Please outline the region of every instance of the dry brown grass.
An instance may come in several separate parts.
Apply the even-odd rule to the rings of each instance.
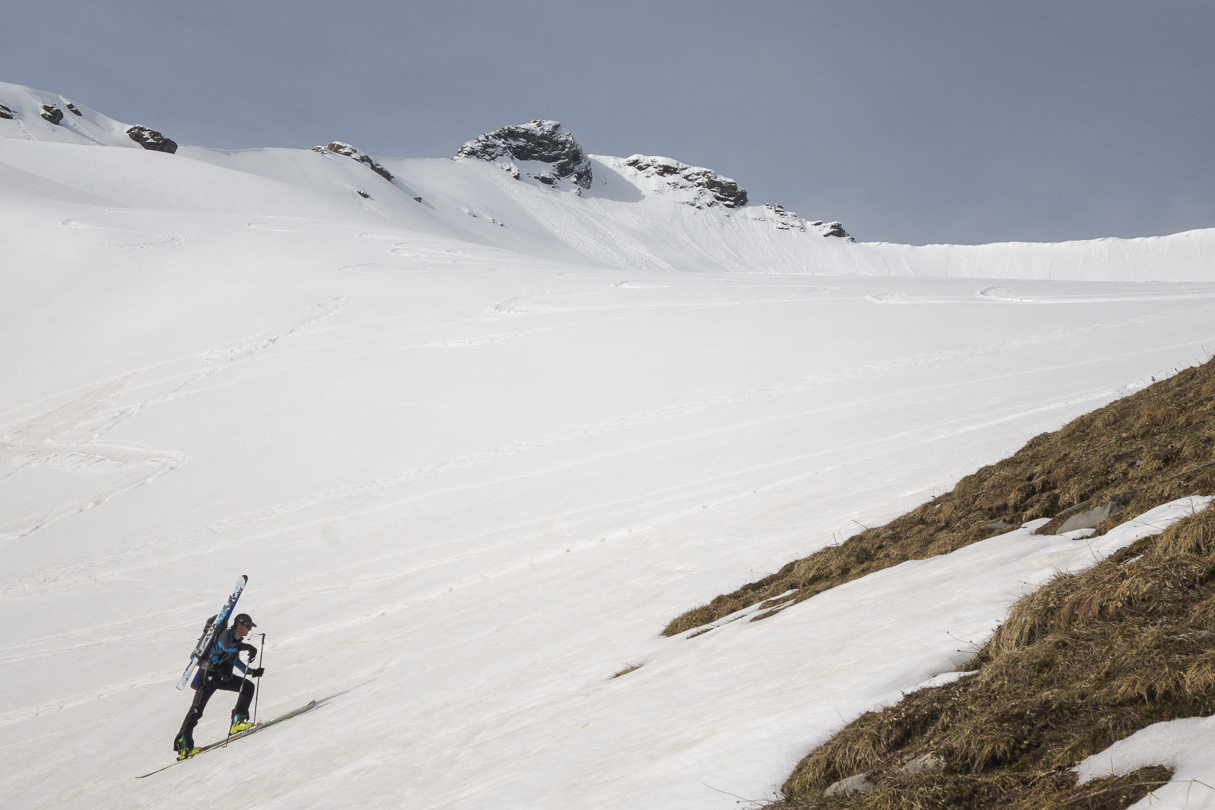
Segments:
[[[1121,810],[1167,782],[1170,776],[1168,768],[1152,767],[1119,777],[1096,780],[1078,788],[1062,773],[1008,775],[998,779],[983,779],[958,774],[934,773],[890,779],[865,796],[863,806],[855,798],[819,799],[814,801],[788,800],[769,806],[769,810],[839,810],[861,806],[875,810],[941,810],[945,808],[999,807],[1003,810]]]
[[[1154,506],[1195,492],[1215,493],[1215,365],[1215,360],[1177,375],[1077,419],[1057,432],[1035,436],[1014,456],[962,479],[952,491],[880,527],[868,529],[837,545],[784,565],[778,572],[711,601],[670,621],[663,634],[675,635],[794,590],[793,601],[801,601],[837,585],[911,559],[921,559],[946,553],[1008,530],[990,527],[1003,523],[1016,527],[1031,519],[1049,517],[1080,503],[1103,504],[1117,494],[1129,497],[1124,514],[1138,514]],[[1062,522],[1058,517],[1040,531],[1050,533]],[[1105,530],[1122,519],[1117,516],[1098,529]]]
[[[1161,535],[1139,541],[1083,573],[1060,576],[1016,604],[1002,627],[967,666],[978,674],[942,687],[914,692],[894,706],[860,717],[797,765],[773,809],[852,808],[915,810],[922,808],[1124,808],[1166,781],[1171,774],[1162,766],[1077,787],[1072,769],[1079,761],[1154,722],[1215,712],[1215,508],[1178,522]],[[664,631],[669,635],[704,626],[745,607],[762,604],[764,610],[780,610],[834,586],[899,563],[949,552],[1035,518],[1052,518],[1041,532],[1053,532],[1064,520],[1058,514],[1080,504],[1101,505],[1118,495],[1126,501],[1124,511],[1097,528],[1101,531],[1164,502],[1192,494],[1215,494],[1215,363],[1188,370],[1032,440],[1014,456],[960,481],[953,491],[881,527],[866,530],[842,543],[786,565],[778,572],[676,618]],[[876,789],[861,796],[824,798],[826,786],[859,773],[865,773]],[[943,771],[908,773],[901,766],[927,752],[945,758]]]
[[[626,665],[619,671],[612,675],[613,679],[622,677],[643,667],[645,662],[639,663],[631,663]]]
[[[1175,523],[1162,534],[1139,541],[1078,575],[1061,575],[1015,604],[1004,624],[965,668],[977,674],[944,686],[910,693],[894,706],[863,715],[798,764],[771,810],[850,808],[917,810],[924,808],[1125,808],[1171,777],[1162,766],[1077,787],[1072,769],[1078,762],[1154,722],[1215,713],[1215,507]],[[1207,363],[1077,420],[1056,433],[1035,438],[1020,453],[961,482],[953,492],[879,529],[867,530],[843,545],[790,565],[778,576],[742,590],[739,600],[796,587],[818,593],[837,582],[905,559],[948,551],[988,535],[975,524],[1001,520],[1012,524],[1052,515],[1078,501],[1103,502],[1116,493],[1130,493],[1126,512],[1099,528],[1103,531],[1128,516],[1186,494],[1215,494],[1215,363]],[[823,792],[831,783],[863,772],[876,788],[863,796],[825,798]],[[908,774],[902,765],[929,752],[944,759],[945,770]],[[715,600],[700,617],[731,607]]]
[[[1076,787],[1070,769],[1084,758],[1152,723],[1215,712],[1215,532],[1215,508],[1182,520],[1157,537],[1143,539],[1081,574],[1060,576],[1016,604],[1005,623],[966,668],[978,673],[948,685],[909,694],[895,706],[863,715],[805,758],[783,786],[786,800],[773,808],[1053,807],[1058,806],[1124,807],[1166,776],[1160,773],[1124,779],[1113,788],[1092,796],[1093,786]],[[864,772],[879,787],[871,795],[825,800],[821,793],[831,782]],[[908,760],[930,751],[944,758],[949,768],[934,774],[907,774],[900,769]]]

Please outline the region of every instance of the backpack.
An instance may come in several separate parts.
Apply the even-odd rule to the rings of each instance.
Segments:
[[[205,663],[210,656],[219,637],[227,628],[227,618],[217,624],[218,613],[206,620],[202,633],[196,643],[195,653],[200,664]]]

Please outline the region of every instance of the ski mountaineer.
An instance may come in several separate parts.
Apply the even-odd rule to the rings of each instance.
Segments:
[[[255,692],[253,681],[247,678],[260,678],[264,672],[263,667],[251,668],[239,660],[240,652],[246,652],[250,665],[258,653],[254,646],[243,641],[255,624],[246,612],[236,615],[232,627],[224,630],[219,634],[209,655],[201,662],[191,685],[197,690],[174,743],[179,761],[199,752],[193,741],[193,731],[202,717],[209,700],[216,690],[239,692],[239,696],[231,717],[230,734],[236,734],[253,726],[249,718],[249,707]],[[239,679],[233,672],[234,665],[244,674]]]

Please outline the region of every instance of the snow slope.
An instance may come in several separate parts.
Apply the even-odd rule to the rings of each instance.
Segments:
[[[582,194],[542,187],[475,160],[383,160],[392,182],[347,157],[301,150],[218,151],[183,145],[176,154],[8,136],[0,152],[0,607],[7,620],[0,658],[0,793],[13,808],[129,808],[240,802],[257,807],[600,808],[735,808],[737,797],[769,797],[803,753],[852,717],[959,665],[1000,620],[1011,601],[1056,570],[1092,562],[1088,544],[1018,532],[936,560],[907,564],[819,596],[762,623],[734,622],[695,639],[658,636],[671,616],[867,525],[897,515],[1040,433],[1208,355],[1215,345],[1215,270],[1202,256],[1211,231],[1147,240],[960,248],[855,244],[752,220],[765,208],[695,209],[594,157],[595,183]],[[267,634],[261,712],[276,713],[316,697],[317,711],[144,781],[132,778],[164,763],[190,696],[171,688],[200,629],[240,573],[251,577],[241,605]],[[198,732],[201,741],[221,734],[232,699],[216,696]],[[1138,522],[1106,540],[1112,546],[1144,528]],[[0,85],[0,102],[14,108],[12,85]]]

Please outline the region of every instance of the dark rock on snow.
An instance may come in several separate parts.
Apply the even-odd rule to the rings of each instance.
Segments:
[[[749,208],[747,215],[752,221],[765,222],[779,230],[801,232],[813,231],[824,237],[837,237],[842,238],[849,242],[855,242],[853,238],[846,233],[838,222],[806,221],[795,213],[778,204],[766,204],[761,208]]]
[[[135,125],[126,130],[128,137],[148,150],[174,154],[179,146],[176,142],[164,136],[158,131],[139,125]]]
[[[556,121],[536,119],[526,124],[508,126],[482,135],[462,145],[454,157],[476,159],[496,163],[518,180],[523,172],[517,163],[536,162],[550,164],[551,169],[528,174],[543,185],[556,186],[566,178],[582,189],[590,189],[592,181],[592,168],[589,158],[570,133]],[[680,201],[699,209],[714,207],[737,209],[748,205],[748,194],[734,180],[702,167],[690,166],[669,158],[636,154],[625,159],[625,165],[646,177],[661,179],[663,185],[692,192],[689,199],[685,197]],[[779,205],[769,205],[763,217],[780,229],[805,231],[808,223],[824,236],[838,237],[853,241],[839,222],[805,222]]]
[[[53,124],[58,125],[62,122],[64,115],[62,110],[55,106],[49,105],[42,105],[43,112],[41,117]]]
[[[15,114],[12,109],[0,103],[0,118],[12,120]]]
[[[569,178],[580,188],[589,190],[592,180],[592,169],[587,155],[569,132],[556,121],[534,120],[527,124],[508,126],[480,136],[463,144],[454,156],[501,163],[517,179],[521,174],[515,162],[533,161],[550,164],[553,171],[536,174],[534,178],[547,185],[555,185],[561,180]]]
[[[706,168],[690,166],[666,157],[632,155],[624,161],[626,165],[636,170],[644,176],[661,178],[674,188],[691,189],[700,192],[690,204],[697,208],[719,205],[729,208],[740,208],[748,202],[747,192],[733,180]]]
[[[780,230],[790,230],[805,231],[805,223],[797,214],[786,209],[781,204],[765,204],[765,210],[766,218]]]
[[[823,235],[826,236],[844,238],[852,241],[852,237],[845,231],[841,223],[836,221],[826,223],[819,221],[810,223],[815,226],[821,226]]]
[[[326,146],[316,146],[311,150],[323,154],[327,152],[349,157],[367,166],[388,181],[394,180],[391,172],[369,156],[347,143],[334,141]]]
[[[78,116],[82,116],[82,114],[78,108],[72,103],[67,103],[66,106],[69,111]]]

